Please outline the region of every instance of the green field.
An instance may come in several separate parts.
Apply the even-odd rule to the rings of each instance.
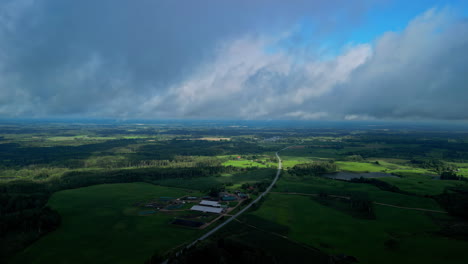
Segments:
[[[139,216],[138,212],[144,210],[134,206],[134,203],[157,198],[164,196],[177,197],[189,194],[195,196],[199,193],[141,183],[131,183],[129,184],[117,184],[99,185],[78,189],[62,191],[53,195],[49,202],[50,206],[58,211],[62,217],[62,225],[55,231],[45,236],[16,256],[11,263],[142,263],[152,255],[155,251],[164,252],[178,246],[183,243],[189,242],[202,232],[195,230],[171,226],[170,221],[175,217],[174,213],[169,214],[161,213],[145,216]]]
[[[242,168],[247,167],[253,167],[264,168],[269,167],[265,164],[263,164],[258,162],[246,160],[228,160],[230,161],[223,162],[222,165],[225,166],[242,167]]]
[[[314,194],[324,193],[328,194],[345,196],[360,195],[365,195],[372,201],[407,207],[417,207],[436,210],[441,210],[440,206],[432,199],[428,198],[385,191],[383,191],[372,185],[368,184],[346,182],[317,177],[313,177],[297,178],[285,176],[285,178],[277,183],[277,186],[274,191],[279,192],[292,192]]]
[[[380,180],[387,182],[397,187],[402,190],[420,195],[437,195],[443,193],[447,187],[453,187],[462,184],[462,183],[456,181],[446,180],[441,180],[433,179],[429,176],[414,174],[415,175],[407,176],[402,178],[392,177],[384,178],[380,178]]]
[[[337,210],[319,204],[309,197],[293,195],[270,194],[266,200],[259,209],[251,214],[266,220],[272,221],[289,229],[287,236],[292,239],[320,249],[328,254],[345,254],[355,256],[362,263],[445,263],[468,263],[468,255],[462,254],[468,247],[468,242],[450,239],[433,234],[440,229],[431,219],[430,215],[419,212],[386,207],[375,207],[377,220],[366,220],[354,218]],[[387,248],[385,242],[392,239],[396,242],[395,248]]]

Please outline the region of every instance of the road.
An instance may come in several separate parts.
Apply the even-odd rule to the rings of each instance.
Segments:
[[[261,194],[253,201],[242,209],[237,213],[228,219],[200,237],[191,243],[187,245],[184,249],[190,248],[200,241],[204,240],[223,227],[234,220],[240,215],[246,211],[271,191],[274,186],[279,178],[282,168],[282,161],[278,153],[283,150],[284,150],[293,146],[288,146],[276,152],[275,154],[278,160],[278,168],[275,177],[272,182],[265,191]],[[412,208],[402,207],[386,204],[373,202],[376,204],[406,209],[410,209],[424,211],[429,211],[439,213],[445,213],[447,212],[426,209],[418,208]],[[331,195],[339,198],[343,198],[350,199],[350,197],[339,196]],[[167,264],[169,260],[165,260],[162,264]],[[175,254],[178,255],[180,254],[182,250]],[[306,194],[309,195],[317,195],[315,194]],[[293,193],[297,194],[302,195],[299,193]]]
[[[198,241],[202,241],[235,219],[250,208],[267,194],[268,194],[273,187],[276,183],[281,173],[282,166],[282,162],[280,157],[278,153],[283,150],[284,150],[290,147],[287,147],[282,149],[275,153],[276,156],[278,160],[278,167],[276,175],[272,182],[265,191],[261,194],[253,201],[242,209],[237,213],[219,225],[203,235],[185,247],[187,249],[191,247],[197,243]]]

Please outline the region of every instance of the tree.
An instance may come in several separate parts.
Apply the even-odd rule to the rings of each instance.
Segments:
[[[451,170],[447,170],[449,171],[443,171],[440,176],[441,179],[444,180],[459,180],[459,178],[455,172]]]

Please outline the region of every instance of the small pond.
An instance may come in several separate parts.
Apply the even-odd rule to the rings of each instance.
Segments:
[[[331,173],[322,175],[322,177],[324,177],[334,179],[346,180],[350,180],[354,178],[371,178],[392,177],[398,177],[396,176],[391,174],[379,172],[360,173],[346,172],[338,172],[336,173]]]

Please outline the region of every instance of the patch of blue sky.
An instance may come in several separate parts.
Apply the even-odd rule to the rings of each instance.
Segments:
[[[387,1],[377,5],[370,9],[364,16],[361,21],[352,27],[338,28],[330,32],[318,32],[315,27],[313,20],[306,18],[301,19],[294,29],[284,38],[266,47],[264,52],[268,53],[287,52],[293,56],[297,56],[296,61],[300,62],[306,58],[314,57],[317,60],[327,60],[332,59],[342,53],[349,46],[367,43],[371,44],[375,40],[386,32],[399,32],[405,29],[410,21],[432,8],[449,8],[455,11],[457,16],[468,18],[468,1],[464,0],[396,0],[394,1]]]
[[[462,16],[467,17],[468,13],[468,1],[464,0],[413,0],[409,1],[398,0],[396,1],[389,1],[373,8],[368,12],[361,24],[352,31],[350,38],[352,41],[362,43],[369,43],[371,42],[384,33],[389,31],[398,32],[402,31],[408,24],[411,20],[432,8],[450,8],[454,10]]]
[[[332,58],[339,54],[342,45],[336,37],[339,35],[327,33],[317,31],[313,21],[309,19],[304,18],[287,34],[282,38],[275,42],[265,47],[264,51],[268,54],[272,54],[282,52],[287,52],[293,59],[294,57],[296,63],[301,63],[312,57],[316,60],[325,60],[329,58]]]

